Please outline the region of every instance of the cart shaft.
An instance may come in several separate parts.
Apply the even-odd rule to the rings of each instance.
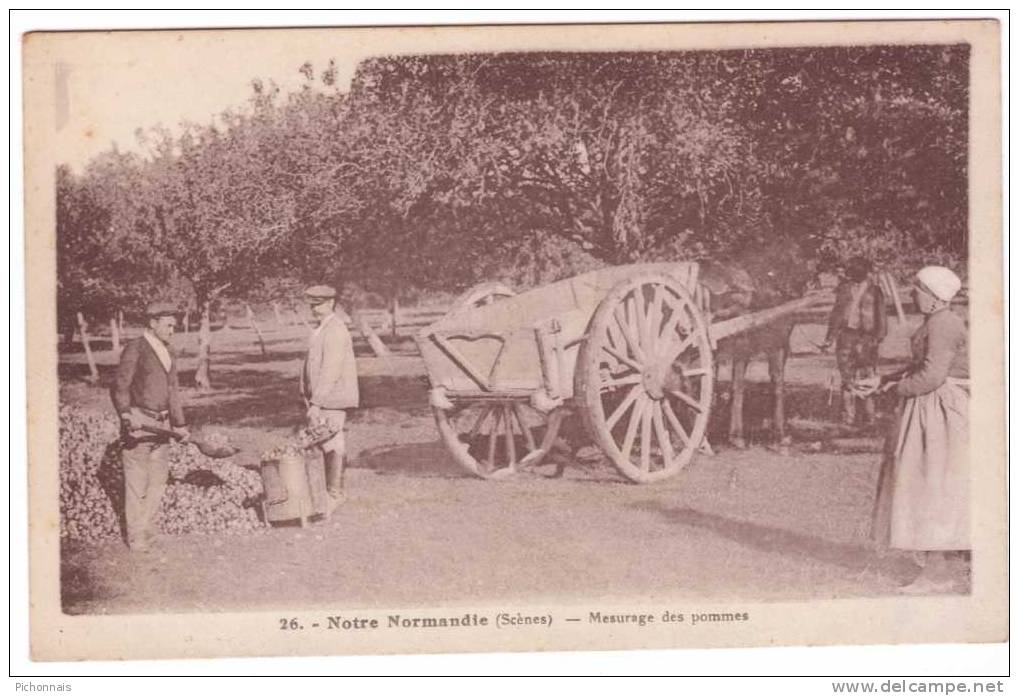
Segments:
[[[832,301],[832,293],[828,291],[819,291],[777,306],[714,323],[710,326],[710,332],[713,340],[720,340],[761,327],[778,320],[785,316],[805,309],[812,306],[826,303]]]

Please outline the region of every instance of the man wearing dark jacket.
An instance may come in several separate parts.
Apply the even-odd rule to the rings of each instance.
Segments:
[[[125,482],[124,497],[127,543],[132,550],[146,550],[153,539],[152,521],[160,506],[167,481],[169,468],[168,436],[145,431],[145,427],[172,429],[187,438],[188,433],[180,400],[176,359],[168,346],[176,325],[176,307],[166,303],[153,303],[146,310],[148,325],[141,337],[128,342],[122,353],[112,393],[114,405],[121,421],[122,461]]]
[[[834,342],[838,367],[841,379],[842,419],[848,425],[854,425],[856,420],[856,394],[852,388],[854,382],[877,374],[879,347],[887,333],[887,314],[885,297],[879,286],[870,277],[872,268],[870,262],[862,257],[853,257],[846,265],[846,277],[836,289],[836,300],[830,317],[824,347],[826,351]],[[875,405],[872,397],[864,397],[863,401],[865,422],[872,422],[875,414]]]

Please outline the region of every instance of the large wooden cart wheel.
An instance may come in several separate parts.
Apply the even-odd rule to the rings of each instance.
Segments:
[[[708,333],[700,311],[684,287],[668,276],[648,275],[620,284],[603,299],[592,319],[579,353],[575,382],[576,398],[583,421],[591,437],[623,475],[634,482],[651,482],[671,476],[687,464],[702,442],[710,413],[714,374]]]
[[[504,298],[511,297],[516,294],[511,288],[501,282],[484,282],[468,290],[455,301],[447,313],[448,314],[487,305]]]
[[[434,409],[438,428],[443,441],[459,465],[472,474],[487,479],[500,479],[511,475],[523,467],[535,466],[547,455],[555,441],[563,415],[561,407],[546,416],[521,400],[507,401],[473,400],[459,403],[452,410]]]

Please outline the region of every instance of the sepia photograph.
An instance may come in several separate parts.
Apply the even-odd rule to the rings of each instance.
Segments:
[[[41,32],[23,36],[25,122],[32,657],[43,660],[1007,641],[1006,515],[1003,374],[999,27],[995,21]]]

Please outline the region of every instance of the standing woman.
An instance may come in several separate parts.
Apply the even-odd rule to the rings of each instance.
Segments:
[[[881,546],[923,552],[926,557],[920,575],[901,591],[912,594],[926,594],[958,590],[965,582],[961,558],[971,549],[969,510],[968,394],[963,385],[968,372],[966,344],[968,330],[963,320],[950,309],[951,301],[961,287],[961,280],[949,268],[928,265],[917,273],[913,299],[926,320],[911,338],[912,363],[899,373],[860,382],[861,395],[891,390],[900,396],[896,428],[889,434],[880,475],[873,520],[873,536]],[[961,561],[953,569],[952,556]]]

